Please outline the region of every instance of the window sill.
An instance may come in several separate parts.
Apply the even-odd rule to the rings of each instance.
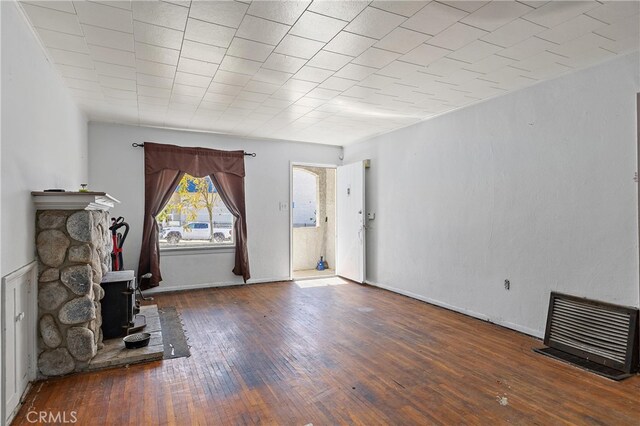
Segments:
[[[192,255],[196,254],[219,253],[235,253],[235,244],[228,244],[230,245],[206,246],[194,246],[172,247],[160,247],[160,256],[171,256]]]

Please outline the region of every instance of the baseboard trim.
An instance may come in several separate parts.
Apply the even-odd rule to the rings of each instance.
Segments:
[[[144,293],[150,295],[159,293],[180,291],[210,288],[225,287],[244,285],[242,282],[225,282],[221,283],[205,283],[186,285],[163,286],[162,284],[158,287],[149,290],[145,290]],[[276,278],[251,279],[246,283],[247,285],[256,284],[286,281],[290,281],[289,277],[274,277]]]
[[[485,321],[529,335],[538,338],[543,338],[543,331],[539,330],[535,330],[524,326],[507,321],[502,321],[493,319],[486,315],[478,312],[446,303],[442,301],[434,299],[411,292],[399,288],[378,283],[369,280],[365,280],[365,284],[373,286],[396,293],[418,300],[462,314]]]

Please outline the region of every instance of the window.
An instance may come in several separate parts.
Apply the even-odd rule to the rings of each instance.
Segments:
[[[188,247],[228,245],[233,244],[233,228],[234,218],[225,205],[209,177],[198,178],[185,174],[177,186],[172,197],[161,213],[156,218],[160,231],[160,247]]]
[[[293,227],[317,227],[318,190],[318,177],[315,173],[299,168],[293,168],[293,198],[292,203]]]

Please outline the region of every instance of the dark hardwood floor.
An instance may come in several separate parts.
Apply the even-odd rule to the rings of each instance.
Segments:
[[[503,328],[379,289],[355,284],[301,288],[293,282],[276,283],[183,292],[156,296],[158,306],[175,306],[181,311],[192,347],[190,357],[71,376],[35,384],[13,424],[28,425],[28,411],[74,412],[79,425],[199,424],[203,425],[254,424],[296,425],[358,424],[365,425],[392,424],[585,424],[640,425],[640,376],[617,383],[531,352],[532,347],[542,347],[541,341]]]

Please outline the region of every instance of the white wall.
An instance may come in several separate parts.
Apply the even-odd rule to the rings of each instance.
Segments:
[[[367,211],[376,213],[367,236],[367,279],[372,283],[542,337],[550,291],[558,291],[630,306],[638,306],[638,218],[637,185],[632,179],[637,167],[636,144],[636,94],[640,89],[637,53],[595,67],[547,82],[345,148],[345,164],[367,158],[373,160],[367,174]],[[510,279],[511,291],[504,289],[504,279]]]
[[[4,276],[32,262],[35,258],[35,211],[29,192],[53,187],[76,191],[87,176],[87,120],[72,101],[52,65],[47,60],[33,33],[14,2],[2,1],[0,5],[1,50],[1,94],[0,167],[1,185],[0,208],[0,276]],[[0,400],[0,424],[4,424],[5,415],[4,396]]]
[[[14,3],[2,1],[1,5],[2,11],[2,29],[1,52],[2,58],[1,79],[2,91],[1,168],[2,208],[1,212],[2,246],[1,272],[5,275],[33,261],[35,257],[35,212],[30,191],[51,188],[63,188],[67,190],[77,190],[87,177],[87,128],[86,117],[75,105],[52,66],[47,60],[33,33]]]
[[[187,146],[196,146],[226,150],[243,150],[257,153],[255,158],[247,157],[245,161],[246,171],[245,184],[250,265],[252,278],[250,282],[270,281],[289,279],[289,209],[279,210],[279,202],[289,203],[290,162],[309,162],[338,164],[341,151],[340,147],[300,143],[244,139],[231,136],[99,123],[89,123],[89,183],[91,189],[107,192],[123,202],[111,212],[113,216],[123,216],[132,228],[124,246],[125,268],[136,270],[140,251],[144,205],[144,149],[130,147],[133,142],[141,143],[146,141]],[[227,249],[214,249],[205,252],[175,253],[161,255],[161,268],[164,280],[159,290],[192,288],[212,285],[241,284],[243,279],[232,274],[234,251]]]

